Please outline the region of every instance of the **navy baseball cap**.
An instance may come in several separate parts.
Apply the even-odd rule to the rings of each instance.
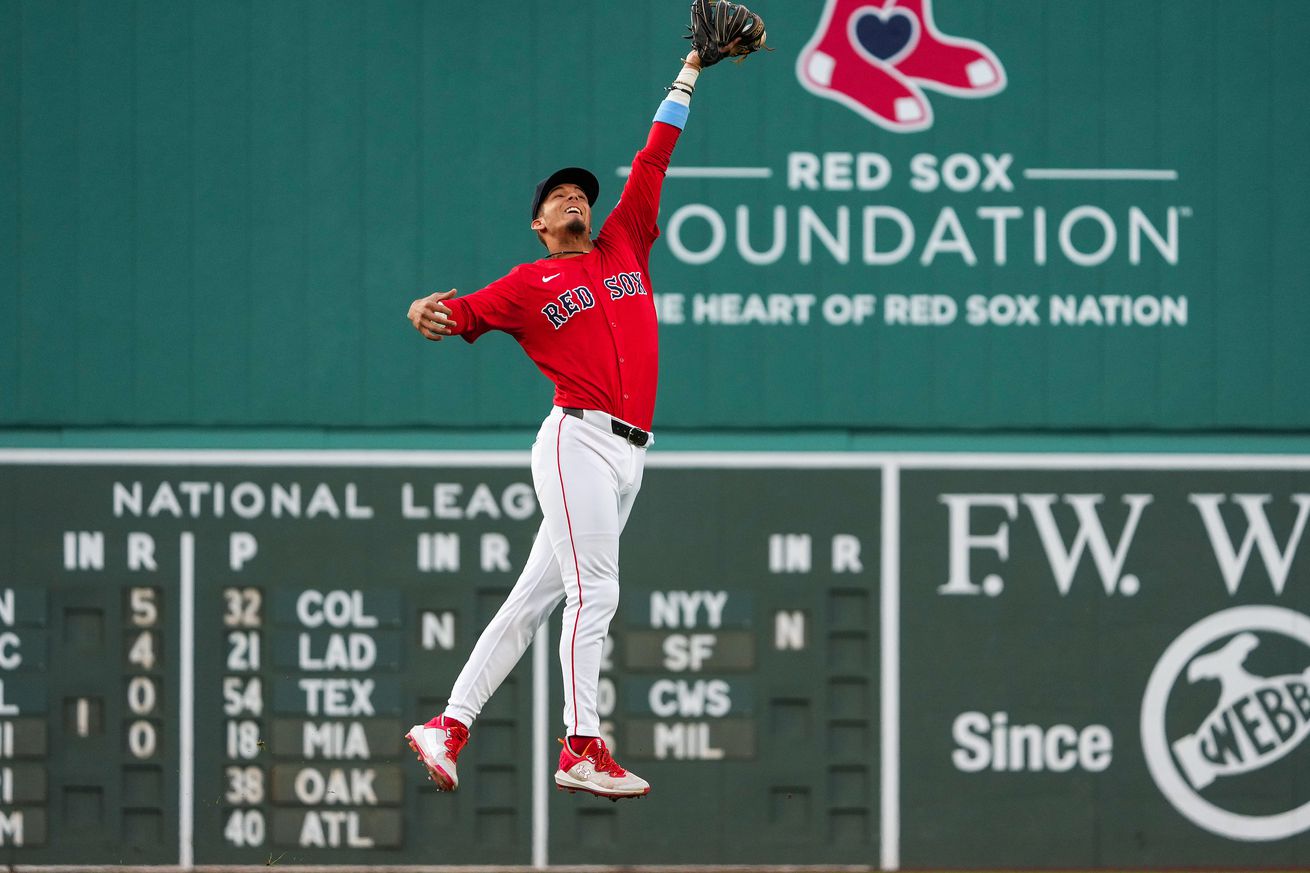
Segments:
[[[596,177],[588,170],[578,167],[566,167],[556,171],[537,184],[532,201],[532,219],[537,218],[542,203],[548,194],[556,187],[563,184],[574,184],[580,187],[587,198],[589,205],[593,207],[599,193],[599,183]]]

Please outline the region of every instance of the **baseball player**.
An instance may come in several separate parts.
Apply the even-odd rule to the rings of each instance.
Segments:
[[[645,147],[638,151],[619,201],[596,238],[592,239],[592,210],[600,189],[596,177],[585,169],[567,166],[539,182],[531,199],[531,227],[549,254],[522,265],[468,297],[455,297],[455,289],[413,301],[407,317],[429,341],[457,335],[469,342],[494,329],[510,334],[555,386],[554,404],[533,444],[531,469],[543,519],[524,568],[511,593],[481,635],[453,686],[445,712],[406,733],[409,743],[440,790],[458,788],[457,759],[482,708],[522,656],[538,628],[562,600],[564,608],[559,657],[563,677],[565,737],[555,778],[557,787],[616,799],[649,794],[650,783],[616,763],[600,733],[597,693],[603,645],[619,599],[619,539],[641,485],[646,450],[650,447],[658,368],[657,322],[648,267],[665,171],[689,112],[690,100],[707,53],[715,60],[738,45],[740,35],[717,44],[696,42],[655,115]]]

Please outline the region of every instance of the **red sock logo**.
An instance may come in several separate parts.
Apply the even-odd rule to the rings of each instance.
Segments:
[[[989,96],[1002,90],[1006,83],[1004,70],[999,60],[987,47],[976,41],[946,36],[936,28],[931,9],[931,0],[891,0],[891,9],[917,18],[921,33],[915,49],[897,62],[898,71],[925,87],[955,96],[973,98]]]
[[[816,32],[797,59],[797,76],[802,85],[812,93],[844,104],[877,125],[894,132],[907,133],[926,129],[932,125],[932,109],[922,88],[962,97],[983,97],[999,92],[1007,84],[1003,67],[991,51],[976,41],[947,36],[938,31],[931,11],[931,0],[827,0]]]

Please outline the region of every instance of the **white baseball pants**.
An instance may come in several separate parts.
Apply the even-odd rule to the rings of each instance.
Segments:
[[[532,474],[543,520],[521,575],[506,600],[481,635],[453,687],[445,714],[470,725],[524,653],[535,633],[562,599],[565,604],[559,652],[564,688],[564,722],[567,735],[600,736],[597,694],[603,645],[619,601],[619,539],[642,481],[645,451],[612,434],[606,414],[587,412],[585,420],[566,415],[555,406],[540,428],[532,450]]]

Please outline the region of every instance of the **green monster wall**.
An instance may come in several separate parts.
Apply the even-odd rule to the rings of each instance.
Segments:
[[[597,708],[619,760],[653,783],[649,798],[618,803],[555,791],[549,780],[562,724],[557,617],[482,711],[459,763],[459,791],[437,793],[401,739],[411,725],[441,709],[460,667],[521,569],[541,518],[524,454],[0,450],[0,715],[0,860],[12,865],[179,865],[175,867],[413,870],[415,865],[801,865],[804,869],[1009,870],[1306,870],[1310,854],[1310,631],[1306,525],[1310,515],[1310,461],[1303,457],[654,453],[623,544],[623,592],[602,665]]]
[[[837,58],[865,76],[859,98],[828,99],[801,84],[824,4],[759,1],[776,51],[704,75],[667,184],[651,279],[663,316],[663,375],[657,427],[1293,430],[1306,428],[1310,188],[1301,153],[1310,136],[1303,48],[1310,40],[1310,4],[1259,0],[1245,5],[1087,0],[938,0],[936,29],[986,46],[1004,72],[1004,88],[975,100],[943,93],[918,79],[932,122],[906,134],[853,107],[887,97],[875,63]],[[683,3],[507,4],[494,17],[478,4],[403,2],[2,2],[0,7],[0,426],[531,426],[550,402],[550,387],[505,337],[432,346],[403,320],[411,298],[455,286],[467,293],[540,252],[523,214],[535,180],[561,164],[588,164],[603,181],[598,215],[607,213],[682,50]],[[867,42],[909,71],[894,11],[862,24]]]

